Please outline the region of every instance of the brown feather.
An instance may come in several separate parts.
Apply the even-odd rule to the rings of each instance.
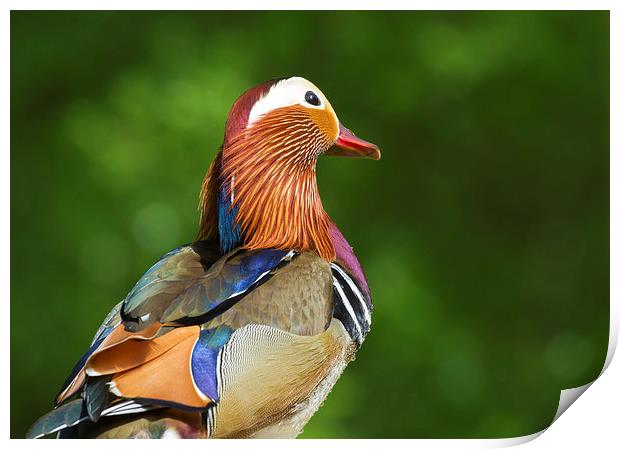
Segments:
[[[56,404],[60,403],[79,391],[82,387],[86,379],[86,367],[91,359],[98,354],[106,350],[131,339],[148,339],[154,337],[161,327],[161,323],[156,323],[136,333],[126,331],[122,325],[118,325],[103,341],[97,349],[89,358],[82,369],[78,372],[67,388],[60,393],[56,399]]]
[[[111,384],[111,391],[118,396],[126,398],[148,398],[162,401],[178,403],[190,407],[203,408],[214,401],[199,393],[194,383],[191,371],[191,356],[193,348],[199,336],[200,330],[199,326],[190,326],[177,329],[169,333],[181,332],[174,346],[159,356],[141,365],[113,376]]]
[[[148,362],[172,349],[182,341],[191,336],[196,334],[196,327],[179,327],[163,335],[151,340],[131,339],[96,353],[89,360],[86,366],[86,373],[89,375],[105,375],[117,373],[134,368]]]
[[[73,379],[67,388],[64,390],[56,397],[55,404],[59,404],[75,394],[82,388],[86,379],[86,376],[83,367]]]
[[[218,232],[217,195],[220,185],[221,163],[222,153],[221,148],[209,168],[202,184],[199,201],[200,207],[200,218],[199,231],[197,236],[197,240],[206,240],[210,238],[217,238]]]
[[[330,119],[299,106],[293,106],[274,110],[263,117],[254,125],[239,132],[221,152],[221,180],[232,185],[232,207],[238,207],[236,220],[244,236],[243,249],[273,248],[306,251],[315,251],[325,260],[332,261],[335,257],[335,250],[329,234],[330,219],[322,207],[316,181],[316,160],[333,142],[338,133]],[[206,219],[201,222],[200,236],[204,238],[213,228],[216,212],[217,190],[219,186],[212,182],[216,168],[211,168],[201,194],[201,210]]]
[[[262,324],[298,335],[308,336],[320,334],[329,326],[333,312],[333,300],[332,295],[333,283],[330,265],[313,252],[305,252],[296,257],[286,265],[278,269],[266,286],[254,289],[245,296],[243,300],[205,324],[205,328],[213,328],[224,325],[237,329],[249,324]]]

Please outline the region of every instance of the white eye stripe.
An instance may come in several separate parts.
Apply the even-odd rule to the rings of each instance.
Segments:
[[[318,88],[306,79],[299,77],[294,77],[282,80],[272,86],[270,90],[261,98],[255,103],[250,112],[248,122],[248,128],[252,126],[260,117],[276,109],[293,105],[300,104],[307,108],[322,109],[326,109],[326,98]],[[319,101],[318,106],[312,105],[306,101],[305,96],[308,91],[312,91],[318,97]]]

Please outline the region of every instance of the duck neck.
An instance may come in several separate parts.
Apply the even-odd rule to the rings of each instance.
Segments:
[[[322,206],[316,180],[315,163],[297,163],[286,158],[256,158],[253,164],[244,165],[244,170],[227,168],[226,149],[218,155],[205,179],[201,196],[201,223],[200,238],[217,235],[222,253],[239,247],[250,249],[273,248],[278,249],[293,249],[301,251],[314,251],[325,260],[335,260],[336,254],[330,231],[332,223]]]

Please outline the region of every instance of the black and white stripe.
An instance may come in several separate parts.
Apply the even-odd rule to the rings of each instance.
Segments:
[[[212,438],[216,431],[217,420],[216,422],[217,403],[211,405],[203,415],[203,419],[207,429],[207,434],[209,438]],[[216,382],[219,400],[222,398],[224,390],[224,377],[222,374],[222,358],[224,354],[224,351],[227,346],[226,344],[219,352],[216,361]]]
[[[58,432],[57,438],[77,438],[77,432],[71,429],[79,424],[90,420],[81,399],[77,399],[56,409],[50,413],[58,412],[56,416],[48,414],[35,423],[28,433],[27,438],[32,438],[37,439]],[[143,404],[133,400],[127,400],[115,404],[107,408],[100,413],[102,417],[141,413],[160,408],[160,406]]]
[[[110,407],[104,410],[101,414],[101,416],[115,416],[119,415],[128,414],[141,413],[156,409],[162,407],[155,405],[151,405],[138,402],[132,400],[128,400],[130,401],[121,402]]]
[[[207,432],[207,437],[212,438],[215,432],[215,417],[216,405],[211,405],[207,410],[208,411],[202,413],[203,420],[203,424],[204,422]]]
[[[334,295],[334,317],[340,320],[353,340],[359,345],[363,342],[370,329],[371,321],[371,317],[369,303],[356,283],[346,271],[336,263],[331,263],[332,270]]]

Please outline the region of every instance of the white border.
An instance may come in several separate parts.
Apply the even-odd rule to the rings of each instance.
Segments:
[[[257,2],[231,0],[211,3],[195,0],[178,0],[174,2],[155,0],[148,2],[125,0],[92,1],[87,3],[75,0],[56,1],[52,8],[49,1],[9,1],[5,3],[12,9],[161,9],[175,10],[190,9],[260,9],[339,9],[393,9],[446,10],[478,10],[482,9],[515,10],[568,9],[611,10],[611,118],[611,173],[618,174],[618,92],[613,81],[618,79],[618,30],[619,20],[612,1],[577,1],[573,0],[469,1],[465,4],[461,1],[417,1],[408,3],[386,0],[380,2],[365,0],[326,1],[322,0],[291,2],[274,0]],[[620,369],[617,362],[609,366],[616,347],[620,308],[619,271],[617,258],[619,247],[618,238],[613,236],[613,230],[618,230],[618,204],[611,201],[611,326],[609,351],[605,366],[607,370],[598,380],[578,393],[588,390],[577,406],[571,407],[540,437],[531,442],[530,446],[544,448],[551,447],[580,448],[587,444],[596,447],[609,447],[611,442],[619,440],[618,409]],[[3,245],[2,274],[4,278],[6,310],[10,308],[9,298],[10,240],[9,206],[10,202],[10,85],[7,64],[2,75],[4,79],[2,91],[4,103],[2,124],[5,149],[3,153],[2,176]],[[513,439],[491,440],[389,440],[386,444],[404,447],[500,447],[528,442],[539,434]],[[186,444],[237,445],[251,444],[266,447],[315,446],[323,441],[302,440],[290,441],[236,441],[182,442]],[[10,17],[8,9],[3,18],[2,60],[10,62]],[[81,446],[84,442],[47,440],[43,442],[11,440],[9,444],[17,446],[36,444],[61,444],[65,446]],[[1,417],[5,438],[9,436],[9,397],[5,394]],[[339,445],[353,444],[357,447],[373,447],[384,442],[380,440],[338,440]],[[10,347],[10,332],[8,324],[4,323],[3,353],[7,361]],[[116,440],[112,442],[88,442],[92,444],[139,445],[165,443]],[[611,199],[619,197],[619,181],[611,176]],[[5,367],[1,375],[5,386],[9,384],[9,370]],[[575,395],[575,391],[562,393],[563,400]]]

